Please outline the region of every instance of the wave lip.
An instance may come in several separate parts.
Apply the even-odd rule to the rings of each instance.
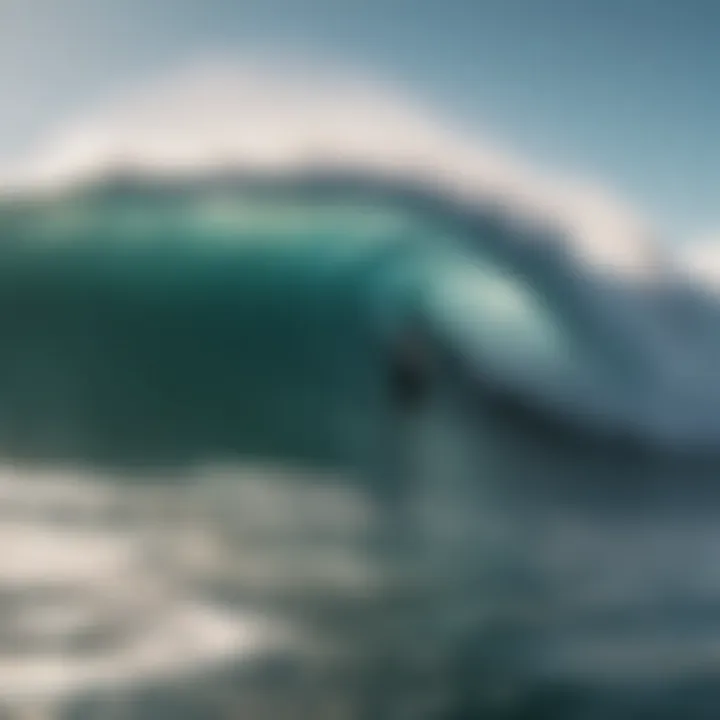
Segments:
[[[581,258],[614,272],[646,273],[652,252],[645,241],[648,224],[616,196],[589,183],[538,169],[495,140],[483,140],[390,83],[367,77],[329,62],[314,63],[280,54],[271,58],[221,58],[190,64],[167,76],[155,78],[59,127],[6,179],[8,183],[34,188],[52,188],[125,168],[142,174],[172,176],[240,169],[285,173],[315,167],[334,169],[351,168],[410,181],[420,178],[470,204],[489,201],[508,208],[523,221],[555,228]]]

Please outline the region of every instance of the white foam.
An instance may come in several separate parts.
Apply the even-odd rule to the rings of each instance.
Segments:
[[[625,202],[588,183],[534,167],[491,139],[485,140],[462,130],[389,85],[339,71],[278,60],[262,64],[224,58],[182,68],[174,75],[152,79],[124,96],[80,115],[79,119],[53,131],[28,161],[8,174],[15,186],[52,187],[96,176],[120,168],[148,174],[188,174],[236,168],[286,171],[311,166],[354,168],[412,180],[425,179],[468,201],[494,199],[519,216],[564,231],[582,257],[615,270],[647,271],[653,252],[645,241],[646,223]]]
[[[206,599],[198,584],[190,581],[198,558],[188,552],[193,536],[207,536],[205,551],[214,554],[211,529],[192,524],[190,515],[174,523],[162,514],[183,503],[182,487],[171,488],[154,507],[152,487],[124,487],[101,477],[68,470],[48,473],[28,469],[0,468],[4,515],[0,520],[0,537],[4,550],[0,559],[0,589],[4,602],[0,623],[0,708],[26,708],[36,704],[53,709],[86,693],[131,690],[139,684],[167,679],[176,681],[186,673],[199,673],[231,660],[237,662],[266,653],[288,641],[284,630],[266,618],[236,605],[221,606]],[[73,650],[74,637],[101,637],[102,645],[91,651]],[[123,521],[108,522],[115,509],[131,512]]]
[[[720,239],[711,236],[687,244],[678,249],[677,253],[678,261],[678,266],[690,274],[693,278],[702,283],[705,288],[715,293],[720,292]]]

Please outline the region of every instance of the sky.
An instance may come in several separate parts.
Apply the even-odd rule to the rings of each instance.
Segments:
[[[493,138],[539,164],[588,177],[608,187],[648,215],[666,235],[679,240],[714,235],[720,226],[717,190],[720,186],[720,145],[715,138],[720,124],[720,44],[716,39],[720,18],[720,4],[712,0],[0,0],[0,159],[21,155],[55,125],[77,114],[78,109],[120,94],[146,77],[202,56],[268,47],[307,50],[329,64],[344,64],[395,82],[474,132]]]

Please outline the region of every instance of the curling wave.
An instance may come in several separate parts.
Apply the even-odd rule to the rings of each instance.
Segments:
[[[366,247],[365,254],[348,252],[343,261],[365,289],[352,302],[396,307],[379,288],[414,285],[416,311],[425,315],[438,343],[462,360],[464,371],[552,417],[660,446],[713,446],[720,434],[717,328],[720,318],[715,302],[684,277],[663,249],[647,240],[643,223],[608,194],[543,174],[492,145],[477,143],[380,85],[308,67],[276,63],[270,68],[222,61],[194,67],[169,80],[157,81],[61,130],[6,185],[20,193],[2,212],[4,253],[24,236],[84,236],[83,264],[103,254],[126,256],[126,283],[166,284],[169,272],[189,279],[200,255],[205,257],[207,276],[194,282],[196,304],[218,279],[213,272],[243,272],[241,256],[229,246],[243,237],[258,236],[257,223],[273,219],[261,236],[333,236],[332,243],[318,243],[298,267],[294,251],[285,254],[286,276],[312,265],[326,280],[341,269],[339,248]],[[249,185],[262,186],[265,196],[293,206],[296,212],[275,213],[241,211],[226,199]],[[325,209],[320,230],[303,219],[302,203],[321,204],[329,197],[349,199],[355,210],[333,220]],[[104,200],[130,193],[143,212],[122,211],[123,203],[101,201],[110,174],[126,176]],[[56,209],[39,213],[26,229],[13,228],[14,218],[28,202]],[[159,239],[162,233],[193,238],[182,249]],[[328,294],[307,307],[310,314],[336,302],[327,284]],[[214,215],[187,213],[188,197],[193,207],[206,200]],[[289,281],[282,288],[266,288],[282,304]],[[210,238],[220,233],[228,242],[221,252]],[[143,235],[146,251],[117,249],[132,246]],[[215,188],[227,201],[208,200],[208,188]],[[9,294],[15,285],[7,280],[4,301],[14,303]],[[177,294],[177,312],[188,303]]]
[[[641,280],[603,274],[572,255],[553,235],[522,227],[510,214],[465,201],[420,182],[390,180],[365,171],[316,170],[282,174],[249,172],[180,180],[127,177],[81,185],[52,199],[31,197],[8,206],[3,215],[3,303],[12,308],[2,322],[10,353],[6,352],[6,408],[14,408],[10,399],[42,398],[42,407],[8,410],[13,418],[38,415],[64,426],[73,414],[98,412],[98,387],[106,380],[108,435],[132,388],[138,408],[160,392],[169,415],[161,424],[179,431],[177,405],[211,408],[222,424],[222,392],[247,405],[251,387],[268,378],[265,399],[296,397],[298,413],[323,394],[349,401],[363,384],[363,361],[369,369],[388,360],[381,348],[408,318],[420,318],[441,355],[460,361],[454,368],[474,386],[499,391],[548,418],[657,447],[711,448],[720,433],[714,328],[720,317],[712,301],[680,280],[658,272]],[[191,397],[193,387],[213,376],[219,396]],[[47,404],[70,387],[81,393],[57,405],[57,418]],[[91,364],[70,383],[72,361]],[[306,357],[287,364],[287,352],[302,346]],[[125,371],[109,348],[126,347]],[[47,367],[36,368],[37,347],[44,347]],[[112,402],[109,387],[119,391],[128,372],[128,385]],[[79,401],[92,393],[94,411]],[[187,437],[200,429],[187,420]],[[40,392],[39,378],[50,384]]]

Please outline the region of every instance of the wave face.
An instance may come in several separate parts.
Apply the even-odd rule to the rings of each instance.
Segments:
[[[3,356],[3,443],[17,457],[186,466],[248,455],[338,462],[354,453],[348,444],[366,442],[362,422],[371,420],[373,403],[381,403],[381,346],[400,313],[410,283],[404,279],[403,256],[412,257],[413,249],[406,235],[413,219],[391,208],[364,206],[360,200],[338,199],[325,206],[307,197],[245,197],[224,183],[214,189],[114,187],[42,205],[11,209],[6,217],[2,270],[2,303],[13,311],[3,314],[2,331],[11,349]]]
[[[332,417],[364,399],[381,401],[382,373],[405,326],[419,321],[437,355],[458,361],[454,372],[551,420],[661,449],[709,450],[720,435],[713,328],[720,317],[712,301],[676,278],[658,274],[642,281],[608,277],[576,259],[556,238],[520,226],[509,217],[477,204],[470,206],[434,189],[359,173],[318,172],[285,176],[253,174],[192,181],[105,180],[50,199],[31,197],[7,205],[1,217],[3,265],[3,334],[12,350],[5,353],[3,435],[18,452],[103,455],[114,443],[128,450],[175,444],[189,454],[207,432],[207,448],[198,447],[196,461],[206,461],[205,453],[242,453],[241,441],[266,422],[278,431],[280,419],[312,405],[343,436],[349,435]],[[167,439],[143,440],[138,413]],[[302,421],[288,420],[288,441]],[[318,440],[332,431],[316,429]]]

